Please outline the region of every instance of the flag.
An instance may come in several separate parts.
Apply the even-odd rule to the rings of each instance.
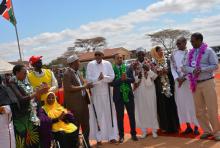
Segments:
[[[9,21],[14,25],[16,25],[16,20],[14,14],[12,5],[11,0],[3,0],[1,4],[0,5],[0,15],[2,15],[5,19]]]

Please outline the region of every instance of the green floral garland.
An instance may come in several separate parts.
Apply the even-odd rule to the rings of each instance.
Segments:
[[[129,102],[129,96],[130,88],[128,84],[124,82],[120,85],[120,91],[122,94],[123,101],[126,103]],[[120,70],[114,63],[113,65],[113,69],[115,74],[115,78],[118,79],[120,79],[123,73],[126,73],[126,68],[125,64],[122,64],[120,68]]]

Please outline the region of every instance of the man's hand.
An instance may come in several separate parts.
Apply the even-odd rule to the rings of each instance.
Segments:
[[[0,114],[5,114],[6,112],[4,107],[0,107]]]
[[[194,75],[199,75],[201,72],[201,68],[197,67],[199,68],[195,68],[193,72]]]
[[[127,79],[126,73],[122,73],[121,80],[124,81]]]
[[[177,78],[178,84],[179,89],[181,87],[183,83],[186,79],[184,77],[182,78]]]
[[[94,86],[92,82],[85,84],[85,88],[88,89],[93,87]]]
[[[104,77],[103,73],[101,72],[98,78],[99,81],[103,79]]]

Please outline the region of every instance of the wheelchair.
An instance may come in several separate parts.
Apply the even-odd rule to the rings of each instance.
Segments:
[[[53,132],[53,138],[51,142],[51,148],[62,148],[62,144],[60,143],[58,138],[55,136],[58,134]],[[80,141],[78,148],[83,147],[83,142],[85,144],[84,147],[84,148],[88,148],[87,144],[84,137],[82,133],[79,133],[78,137],[79,135],[79,143]],[[67,148],[66,146],[65,148]],[[77,139],[78,141],[78,138]]]

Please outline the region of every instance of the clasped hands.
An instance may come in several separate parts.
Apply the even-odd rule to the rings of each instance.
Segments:
[[[186,79],[185,77],[180,77],[176,79],[178,82],[178,87],[180,88],[181,87],[183,83]]]
[[[167,68],[164,68],[160,70],[157,70],[158,75],[162,76],[163,75],[167,74],[168,72]]]
[[[201,69],[202,68],[198,67],[194,69],[193,72],[194,75],[199,75],[201,73]]]

